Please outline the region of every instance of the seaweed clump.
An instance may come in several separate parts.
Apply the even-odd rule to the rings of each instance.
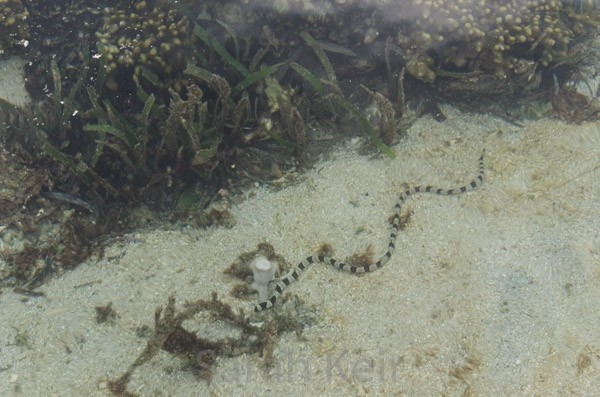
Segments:
[[[573,88],[565,87],[552,96],[551,103],[555,114],[560,118],[566,121],[580,124],[585,121],[590,121],[598,118],[600,114],[600,101],[593,99],[591,99],[576,91]]]
[[[27,46],[27,41],[29,38],[29,23],[28,21],[29,13],[20,0],[3,0],[0,4],[0,55],[9,52],[16,46]]]
[[[102,255],[102,249],[97,239],[107,234],[108,230],[116,232],[123,229],[112,210],[105,210],[101,217],[92,205],[67,193],[48,192],[49,188],[60,182],[52,172],[54,164],[46,158],[39,158],[42,141],[38,130],[24,111],[0,100],[0,115],[3,121],[0,125],[0,169],[7,171],[1,173],[0,180],[2,187],[0,194],[0,230],[3,242],[0,255],[7,263],[0,274],[1,285],[15,286],[21,293],[33,293],[33,289],[53,274],[58,274],[77,265],[83,260],[94,254]]]
[[[269,242],[263,242],[258,244],[257,250],[250,251],[240,254],[236,260],[222,272],[245,282],[233,287],[229,294],[237,298],[248,299],[250,295],[255,292],[250,286],[253,274],[251,264],[254,259],[262,256],[275,265],[278,274],[287,272],[291,268],[291,264],[285,260],[282,256],[276,253],[274,248]]]
[[[106,324],[104,323],[112,324],[119,316],[112,306],[112,302],[109,302],[105,305],[95,306],[96,315],[95,318],[97,324]]]
[[[229,305],[218,299],[217,294],[213,293],[211,299],[183,303],[183,309],[178,312],[175,307],[175,297],[170,297],[165,308],[159,306],[154,313],[154,329],[149,338],[144,349],[121,376],[108,382],[108,388],[114,396],[136,396],[126,389],[135,371],[149,361],[161,350],[168,352],[180,358],[184,367],[196,373],[200,379],[210,381],[213,375],[212,367],[218,357],[235,357],[240,355],[257,353],[262,356],[265,368],[273,367],[275,360],[273,354],[277,340],[281,334],[292,331],[300,333],[306,325],[305,321],[314,322],[314,317],[300,314],[305,310],[300,302],[295,302],[286,313],[278,317],[273,317],[260,324],[252,324],[242,310],[236,311]],[[203,313],[213,318],[210,322],[217,320],[226,324],[239,332],[238,337],[225,337],[213,340],[186,329],[183,324],[199,315]]]

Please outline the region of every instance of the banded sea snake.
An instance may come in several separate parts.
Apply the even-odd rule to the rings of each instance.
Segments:
[[[431,185],[423,186],[409,187],[401,193],[394,208],[394,214],[391,223],[391,231],[389,241],[386,252],[376,263],[369,265],[356,266],[337,261],[337,260],[328,256],[316,255],[307,257],[299,263],[290,271],[285,275],[280,278],[275,287],[273,292],[267,300],[259,303],[254,306],[254,311],[259,312],[271,308],[284,291],[292,282],[297,281],[301,273],[306,270],[308,266],[314,263],[322,263],[330,265],[338,269],[352,273],[369,273],[384,266],[391,257],[394,250],[400,222],[400,213],[402,204],[406,201],[408,197],[420,193],[427,193],[439,195],[456,195],[475,189],[483,183],[485,150],[479,158],[479,173],[475,178],[465,185],[455,188],[448,189],[440,188]]]

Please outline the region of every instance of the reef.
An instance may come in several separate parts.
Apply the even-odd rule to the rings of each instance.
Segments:
[[[494,104],[530,97],[546,103],[559,116],[578,123],[598,116],[597,105],[571,91],[569,84],[586,55],[600,23],[599,6],[597,0],[417,0],[411,3],[386,0],[282,0],[243,1],[141,0],[132,2],[79,0],[0,0],[0,51],[27,58],[27,88],[34,101],[25,110],[0,102],[1,131],[5,160],[17,155],[11,176],[3,182],[12,189],[1,196],[3,224],[19,235],[19,216],[31,220],[39,209],[72,211],[59,221],[64,239],[77,236],[77,227],[88,231],[81,242],[89,247],[63,249],[63,242],[6,256],[22,264],[38,262],[43,271],[15,266],[11,274],[30,283],[49,269],[67,267],[97,250],[89,248],[94,237],[108,230],[122,230],[148,221],[135,208],[143,207],[169,214],[170,220],[198,227],[214,224],[232,225],[226,206],[239,188],[259,181],[279,185],[293,178],[299,166],[307,166],[329,145],[349,136],[362,135],[368,149],[393,157],[391,148],[414,119],[430,114],[441,123],[445,117],[437,102],[439,97],[465,98],[478,104],[486,97]],[[330,138],[322,139],[314,132],[336,123]],[[114,213],[124,211],[130,214],[116,224]],[[94,227],[82,226],[92,218]]]
[[[414,76],[425,81],[432,81],[445,71],[475,72],[492,73],[500,79],[522,74],[525,70],[531,73],[535,70],[530,65],[545,67],[569,59],[569,46],[576,37],[584,33],[584,24],[588,17],[577,13],[571,4],[557,0],[525,1],[492,1],[470,0],[466,1],[450,0],[424,1],[414,1],[414,28],[406,35],[399,35],[398,43],[407,57],[407,71]]]
[[[378,63],[386,62],[389,71],[397,71],[405,66],[407,74],[421,81],[438,84],[442,89],[460,91],[462,87],[470,93],[484,94],[489,91],[510,93],[538,87],[544,70],[578,62],[583,55],[577,44],[590,40],[599,24],[599,3],[594,0],[509,0],[500,1],[478,0],[419,0],[411,2],[401,2],[385,0],[313,1],[266,1],[247,7],[244,2],[230,1],[223,5],[214,7],[224,21],[243,30],[256,31],[261,27],[268,28],[274,46],[293,45],[300,42],[298,35],[300,31],[306,31],[318,40],[324,42],[323,46],[331,53],[343,55],[347,65],[337,68],[353,72],[377,69]]]

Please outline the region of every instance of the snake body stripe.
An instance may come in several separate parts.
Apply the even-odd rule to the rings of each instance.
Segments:
[[[457,188],[446,189],[435,187],[430,185],[424,186],[418,186],[407,189],[401,193],[394,208],[394,215],[391,222],[391,231],[387,250],[377,262],[371,265],[365,265],[357,266],[344,263],[327,256],[317,256],[315,255],[307,257],[288,273],[280,278],[276,285],[272,294],[266,301],[261,302],[254,307],[254,312],[259,312],[273,307],[278,298],[282,295],[283,291],[293,282],[298,280],[301,273],[307,269],[312,263],[324,263],[340,270],[352,273],[369,273],[384,266],[390,259],[394,250],[400,222],[400,215],[402,204],[406,201],[408,197],[420,193],[429,193],[439,195],[456,195],[475,189],[483,182],[484,170],[484,156],[485,152],[483,152],[479,159],[479,172],[476,178],[465,185]]]

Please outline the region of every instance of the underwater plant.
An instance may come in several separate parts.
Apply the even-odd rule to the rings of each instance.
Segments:
[[[567,83],[585,57],[600,20],[597,1],[556,0],[507,2],[489,2],[448,0],[401,2],[382,0],[357,0],[334,2],[264,0],[258,3],[239,1],[143,0],[134,2],[74,0],[52,2],[8,0],[0,10],[0,50],[27,58],[27,87],[33,99],[30,110],[4,106],[10,138],[25,141],[9,147],[48,170],[24,191],[25,204],[39,196],[106,220],[103,227],[110,230],[108,213],[141,206],[170,211],[171,218],[202,225],[227,218],[227,211],[204,211],[205,207],[222,196],[217,192],[235,189],[250,182],[285,181],[284,173],[309,163],[335,141],[360,134],[372,149],[393,158],[391,147],[415,118],[428,113],[441,122],[445,118],[437,103],[438,97],[467,98],[479,106],[492,92],[494,103],[529,92],[539,101],[551,102],[556,115],[577,122],[598,116],[597,108],[569,89]],[[329,141],[317,139],[319,130],[331,131]]]

